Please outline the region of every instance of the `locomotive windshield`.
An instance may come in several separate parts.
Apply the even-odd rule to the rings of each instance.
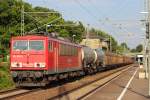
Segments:
[[[24,40],[16,40],[18,41],[14,41],[13,46],[13,50],[28,50],[28,41]]]
[[[44,50],[44,42],[40,40],[31,40],[29,41],[25,40],[16,40],[15,42],[14,40],[13,46],[13,50]]]
[[[43,41],[29,41],[29,50],[44,50],[44,45]]]

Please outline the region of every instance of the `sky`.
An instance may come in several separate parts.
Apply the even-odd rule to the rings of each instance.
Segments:
[[[24,0],[27,2],[33,5],[34,6],[40,6],[49,8],[60,12],[65,20],[80,21],[86,26],[89,24],[89,28],[95,27],[94,28],[102,30],[108,33],[114,37],[119,43],[126,42],[130,48],[134,48],[139,44],[145,43],[144,42],[144,34],[145,36],[144,26],[142,22],[139,20],[143,20],[145,18],[143,13],[142,15],[140,12],[144,11],[144,1],[146,0]]]

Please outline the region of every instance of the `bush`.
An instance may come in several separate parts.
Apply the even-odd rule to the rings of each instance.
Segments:
[[[5,67],[0,67],[0,90],[4,89],[8,89],[9,88],[14,87],[14,84],[11,77],[8,66],[3,66]]]

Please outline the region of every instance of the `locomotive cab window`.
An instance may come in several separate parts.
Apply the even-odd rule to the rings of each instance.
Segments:
[[[31,41],[25,40],[17,40],[13,42],[13,50],[44,50],[44,41],[38,40],[29,40]]]
[[[44,41],[36,40],[33,40],[29,41],[29,50],[44,50]]]
[[[26,40],[17,40],[13,42],[13,50],[28,50],[28,41]]]

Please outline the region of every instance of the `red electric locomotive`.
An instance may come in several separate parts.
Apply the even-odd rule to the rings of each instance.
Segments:
[[[65,77],[65,72],[70,72],[79,71],[79,73],[82,68],[81,57],[81,46],[61,40],[48,37],[49,36],[39,36],[33,35],[35,36],[29,35],[27,36],[13,37],[11,40],[11,52],[10,61],[11,63],[10,67],[13,78],[17,85],[18,84],[20,86],[43,86],[47,84],[50,80],[57,79],[58,74],[62,74],[62,77]],[[69,73],[72,74],[74,73]]]
[[[10,67],[13,79],[16,84],[16,85],[23,86],[44,86],[50,82],[50,81],[65,78],[94,73],[102,69],[113,68],[133,63],[133,60],[129,57],[124,56],[116,54],[108,53],[109,52],[104,53],[102,49],[98,48],[99,49],[94,50],[89,47],[85,46],[81,46],[73,43],[48,36],[26,35],[28,36],[22,36],[14,37],[11,39],[10,60]]]

